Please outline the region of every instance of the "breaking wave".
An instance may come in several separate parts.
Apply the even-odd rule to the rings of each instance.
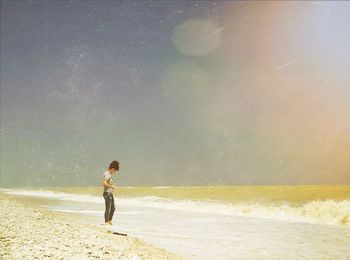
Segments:
[[[300,222],[341,226],[350,227],[350,200],[334,201],[335,200],[312,201],[299,206],[290,206],[287,201],[284,205],[272,205],[268,206],[257,203],[235,203],[237,204],[208,201],[180,200],[167,199],[154,196],[148,196],[144,197],[123,197],[116,200],[117,206],[128,207],[149,208],[175,210],[193,212],[226,215],[249,217],[261,218],[294,222]],[[0,192],[14,195],[36,197],[51,199],[55,200],[72,201],[84,203],[96,203],[100,204],[104,203],[102,196],[101,197],[81,194],[74,194],[41,190],[19,190],[1,189]]]

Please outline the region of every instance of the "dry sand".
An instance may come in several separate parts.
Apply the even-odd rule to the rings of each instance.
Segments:
[[[162,249],[151,245],[139,239],[128,236],[121,236],[109,233],[106,228],[82,223],[77,219],[58,213],[39,208],[19,200],[10,198],[6,195],[0,194],[0,259],[43,259],[47,258],[56,259],[95,259],[95,258],[108,259],[183,259],[181,257]]]

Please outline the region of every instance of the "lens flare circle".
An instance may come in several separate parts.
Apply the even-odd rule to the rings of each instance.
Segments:
[[[187,56],[203,56],[207,55],[216,49],[221,43],[221,34],[224,27],[220,28],[212,22],[206,20],[200,19],[190,19],[192,20],[187,20],[181,23],[175,27],[172,37],[172,42],[176,49],[183,54]]]

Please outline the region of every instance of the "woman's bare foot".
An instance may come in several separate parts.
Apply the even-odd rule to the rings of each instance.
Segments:
[[[112,222],[113,221],[109,221],[105,223],[108,223],[106,224],[113,225]]]

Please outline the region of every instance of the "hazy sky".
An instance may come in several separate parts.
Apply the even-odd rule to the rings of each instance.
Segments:
[[[112,159],[121,161],[121,170],[116,182],[120,185],[207,185],[262,184],[350,184],[350,2],[301,2],[274,1],[270,2],[190,1],[1,1],[1,186],[8,185],[100,185],[100,177]]]

